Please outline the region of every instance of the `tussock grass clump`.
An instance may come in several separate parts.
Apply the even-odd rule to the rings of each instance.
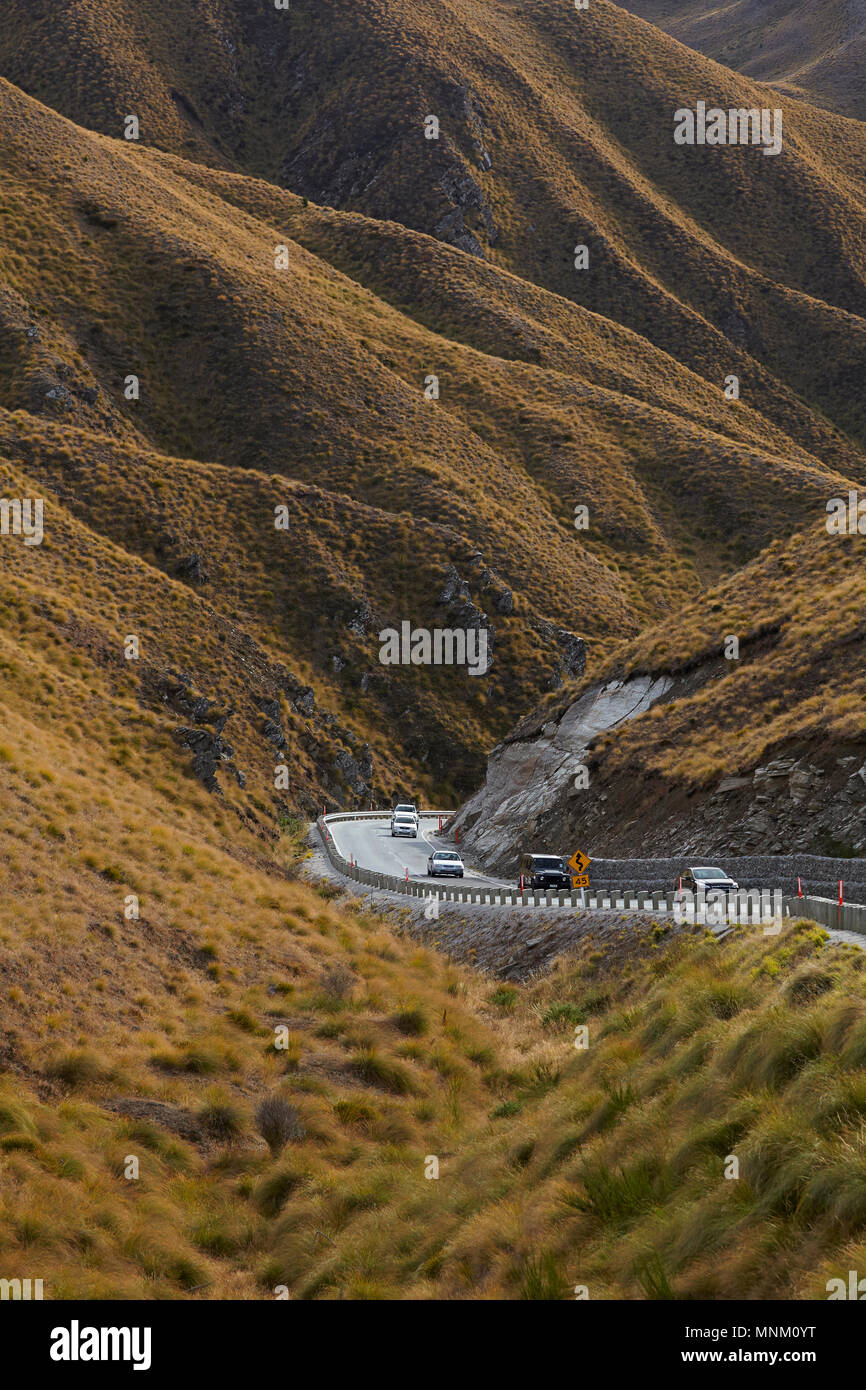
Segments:
[[[546,1026],[557,1028],[564,1028],[581,1024],[586,1021],[587,1012],[586,1008],[568,1001],[556,1001],[548,1006],[541,1014],[541,1021]]]
[[[514,1011],[519,997],[517,989],[509,986],[501,986],[490,994],[489,999],[490,1004],[497,1008],[507,1011]]]
[[[200,1076],[213,1076],[222,1070],[223,1056],[218,1049],[206,1043],[197,1043],[178,1051],[163,1051],[154,1054],[151,1059],[151,1065],[160,1070],[167,1072],[185,1072]]]
[[[320,980],[320,987],[324,994],[330,999],[341,1002],[351,995],[353,989],[357,982],[357,978],[353,971],[344,964],[337,962],[328,966],[322,973]]]
[[[427,1030],[428,1025],[426,1014],[422,1008],[416,1006],[403,1008],[392,1016],[392,1023],[397,1030],[405,1036],[421,1037]]]
[[[89,1050],[82,1049],[65,1052],[49,1062],[46,1067],[46,1073],[72,1087],[81,1087],[106,1081],[110,1076],[111,1070],[104,1060]]]
[[[33,1134],[35,1130],[32,1118],[24,1106],[13,1101],[0,1098],[0,1136],[16,1132]]]
[[[558,1258],[554,1252],[546,1251],[536,1256],[530,1256],[524,1261],[520,1271],[520,1298],[524,1300],[537,1301],[559,1301],[565,1298],[568,1287],[568,1281],[561,1271]]]
[[[371,1134],[375,1124],[380,1117],[380,1112],[376,1106],[366,1099],[359,1097],[348,1097],[336,1102],[334,1106],[335,1112],[342,1123],[348,1126],[355,1126]]]
[[[832,989],[835,982],[834,976],[826,971],[813,967],[799,971],[786,985],[784,991],[784,997],[790,1004],[809,1004]]]
[[[366,1083],[398,1095],[410,1095],[415,1093],[416,1085],[406,1068],[388,1058],[372,1046],[360,1048],[353,1056],[350,1065],[355,1074]]]
[[[286,1168],[270,1174],[261,1180],[253,1195],[256,1206],[266,1217],[273,1217],[281,1212],[289,1199],[305,1180],[302,1172]]]
[[[629,1108],[637,1103],[637,1095],[629,1082],[615,1085],[605,1083],[606,1098],[593,1115],[582,1132],[584,1138],[596,1133],[603,1133],[614,1127]]]
[[[566,1196],[566,1204],[586,1213],[601,1225],[616,1226],[627,1224],[648,1207],[664,1200],[672,1190],[673,1184],[668,1171],[663,1164],[650,1158],[642,1158],[632,1165],[615,1170],[602,1162],[587,1163],[579,1172],[578,1177],[582,1190]]]
[[[278,1156],[289,1142],[301,1142],[307,1133],[296,1108],[279,1095],[271,1095],[262,1100],[256,1110],[256,1125],[274,1157]]]
[[[654,1300],[675,1300],[677,1296],[664,1263],[658,1252],[654,1252],[636,1264],[634,1274],[647,1299]]]
[[[812,1059],[820,1054],[822,1046],[822,1031],[820,1018],[791,1016],[779,1007],[745,1030],[728,1050],[725,1059],[735,1081],[745,1087],[784,1086]]]
[[[218,1142],[229,1143],[240,1136],[244,1128],[244,1116],[237,1106],[220,1098],[211,1098],[199,1112],[198,1117],[204,1131]]]

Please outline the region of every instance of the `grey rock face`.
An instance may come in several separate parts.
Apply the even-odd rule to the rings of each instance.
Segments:
[[[302,713],[308,715],[312,714],[315,707],[315,697],[313,689],[308,687],[300,690],[293,700],[294,707]]]
[[[191,680],[182,673],[172,673],[170,677],[162,676],[155,681],[155,693],[161,702],[168,705],[177,713],[191,719],[196,723],[203,723],[217,703],[204,696],[194,696],[190,688]]]
[[[340,750],[335,757],[334,765],[346,785],[358,796],[363,795],[368,789],[368,784],[372,776],[373,766],[369,745],[364,745],[361,758],[357,760],[346,750]]]
[[[484,258],[483,248],[475,235],[465,225],[464,214],[470,210],[479,212],[484,222],[489,242],[494,243],[498,236],[498,231],[482,188],[458,157],[440,180],[439,188],[453,205],[453,210],[445,215],[434,229],[434,234],[441,240],[446,241],[473,255]]]
[[[365,599],[360,604],[348,625],[348,630],[358,637],[364,637],[375,625],[375,616]]]
[[[548,724],[538,737],[503,742],[489,756],[486,784],[461,808],[455,822],[460,829],[460,840],[485,866],[502,870],[510,869],[535,821],[548,812],[561,796],[565,796],[589,744],[596,735],[630,720],[664,697],[672,683],[669,677],[642,676],[591,687],[572,704],[557,724]]]
[[[537,620],[534,625],[535,629],[546,641],[557,649],[563,673],[569,677],[582,675],[586,665],[586,652],[584,640],[569,631],[544,620]]]
[[[276,748],[280,749],[286,747],[286,740],[282,730],[279,724],[271,720],[266,720],[262,731],[266,739],[273,744]]]
[[[372,783],[374,766],[373,761],[372,752],[369,744],[363,743],[358,759],[358,767],[360,775],[363,779],[365,784],[368,786]]]
[[[467,253],[480,258],[484,257],[483,249],[476,236],[466,228],[461,209],[457,208],[440,220],[434,227],[434,234],[439,240],[444,241]]]
[[[203,729],[194,729],[182,726],[171,731],[173,738],[182,746],[193,751],[193,770],[195,775],[210,792],[221,793],[216,777],[216,770],[219,764],[230,760],[234,751],[219,735]]]
[[[69,407],[74,406],[73,397],[66,387],[58,383],[48,389],[45,393],[45,399],[50,400]]]
[[[452,565],[448,568],[443,588],[437,600],[438,605],[449,606],[459,597],[468,599],[472,596],[469,584],[461,578],[456,568]]]
[[[278,750],[285,748],[287,744],[281,722],[281,710],[279,700],[275,698],[261,698],[256,703],[256,708],[266,716],[262,731],[264,737]]]

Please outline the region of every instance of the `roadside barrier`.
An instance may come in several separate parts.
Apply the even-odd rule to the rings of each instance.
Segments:
[[[843,930],[866,935],[866,904],[845,903],[829,898],[805,896],[788,900],[792,915],[813,920],[819,924],[838,930]]]
[[[351,820],[382,820],[387,811],[333,813],[318,818],[317,824],[328,859],[336,871],[359,884],[420,899],[436,898],[440,901],[474,905],[485,905],[651,912],[673,914],[676,891],[654,891],[622,888],[618,885],[585,889],[568,894],[548,894],[501,888],[463,889],[433,879],[409,880],[407,869],[403,878],[363,868],[356,864],[353,855],[348,861],[337,852],[329,825]],[[840,886],[840,901],[804,894],[798,882],[799,896],[784,896],[782,909],[786,917],[805,917],[825,926],[866,934],[866,904],[842,903]],[[437,810],[420,813],[420,820],[446,821],[454,812]]]
[[[336,848],[329,826],[343,821],[362,820],[382,820],[384,812],[349,812],[319,817],[317,823],[328,859],[336,871],[348,878],[366,886],[421,899],[435,897],[441,901],[467,904],[536,907],[554,907],[665,912],[673,911],[672,894],[632,890],[598,891],[584,889],[571,894],[539,893],[492,887],[467,889],[448,886],[435,879],[409,880],[407,869],[403,878],[363,868],[340,855]],[[438,811],[420,812],[420,819],[438,822],[439,818],[448,819],[454,812]]]

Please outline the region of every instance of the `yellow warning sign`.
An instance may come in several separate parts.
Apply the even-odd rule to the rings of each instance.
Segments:
[[[585,875],[572,876],[572,884],[573,888],[585,888],[589,887],[589,876],[584,874]]]
[[[568,861],[569,865],[572,869],[575,875],[585,875],[591,862],[590,857],[585,854],[581,851],[577,850]]]

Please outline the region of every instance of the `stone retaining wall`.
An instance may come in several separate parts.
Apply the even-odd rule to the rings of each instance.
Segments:
[[[799,874],[803,894],[838,901],[838,880],[843,881],[843,898],[866,904],[866,859],[839,859],[806,854],[788,856],[711,856],[707,859],[697,855],[649,859],[593,859],[589,868],[590,889],[618,890],[621,884],[639,889],[670,890],[676,886],[679,876],[688,865],[707,864],[721,869],[728,874],[744,889],[780,890],[786,896],[796,896],[798,892],[797,878]]]

